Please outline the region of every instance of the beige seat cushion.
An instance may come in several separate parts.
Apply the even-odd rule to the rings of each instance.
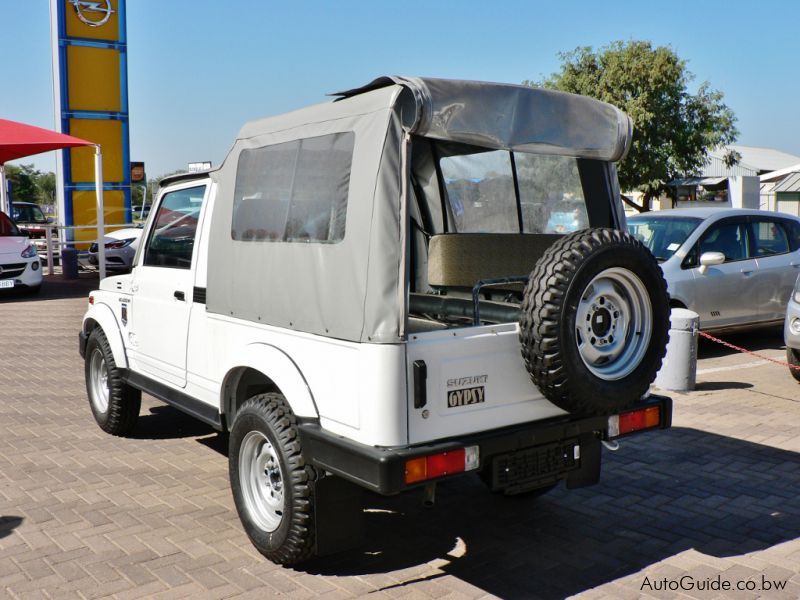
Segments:
[[[462,234],[442,234],[431,237],[429,244],[428,269],[428,283],[433,286],[460,287],[471,287],[480,280],[496,278],[529,275],[538,259],[542,256],[546,249],[562,236],[557,234],[493,234],[466,233]]]

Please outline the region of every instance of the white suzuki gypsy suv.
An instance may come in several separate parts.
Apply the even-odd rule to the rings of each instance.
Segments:
[[[626,231],[614,163],[625,156],[632,137],[631,120],[615,107],[586,97],[513,85],[385,76],[334,101],[245,124],[224,163],[213,171],[164,179],[129,275],[105,278],[91,295],[79,339],[91,409],[101,428],[115,436],[129,433],[137,421],[143,391],[229,433],[230,482],[240,519],[254,546],[275,563],[291,564],[358,542],[361,488],[388,495],[420,487],[430,501],[437,481],[476,471],[493,491],[510,494],[545,491],[564,479],[570,488],[598,482],[602,443],[623,435],[671,426],[671,399],[648,394],[665,351],[668,323],[667,288],[653,255]]]

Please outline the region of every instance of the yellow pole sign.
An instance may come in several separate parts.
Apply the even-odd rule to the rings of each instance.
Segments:
[[[103,151],[103,170],[102,175],[105,212],[103,221],[108,225],[131,223],[130,166],[127,79],[127,50],[125,0],[51,0],[51,17],[57,130],[100,144]],[[59,219],[62,225],[91,226],[98,224],[96,202],[93,149],[88,147],[60,151],[58,157],[58,187]],[[75,230],[71,237],[75,241],[96,239],[97,231],[93,228]]]

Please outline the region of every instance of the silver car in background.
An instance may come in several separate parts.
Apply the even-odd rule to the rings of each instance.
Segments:
[[[778,324],[783,322],[788,302],[800,270],[800,218],[782,213],[754,210],[719,208],[695,208],[670,210],[640,214],[628,219],[628,230],[644,243],[658,259],[667,281],[672,306],[688,308],[698,313],[702,330],[734,328],[742,326]]]
[[[784,324],[784,339],[786,347],[787,362],[791,365],[790,372],[795,379],[800,382],[800,277],[798,277],[791,295],[789,299]]]

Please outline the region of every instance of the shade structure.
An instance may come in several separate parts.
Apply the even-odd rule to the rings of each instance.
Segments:
[[[104,239],[103,204],[102,158],[100,146],[90,141],[38,127],[4,119],[0,119],[0,211],[9,212],[4,166],[6,162],[49,151],[81,146],[95,146],[95,182],[96,188],[98,217],[97,215],[99,250],[99,269],[101,278],[105,277],[105,257],[103,239]]]
[[[94,143],[86,140],[38,127],[4,119],[0,119],[0,165],[9,161],[49,151],[71,147],[93,145]]]

